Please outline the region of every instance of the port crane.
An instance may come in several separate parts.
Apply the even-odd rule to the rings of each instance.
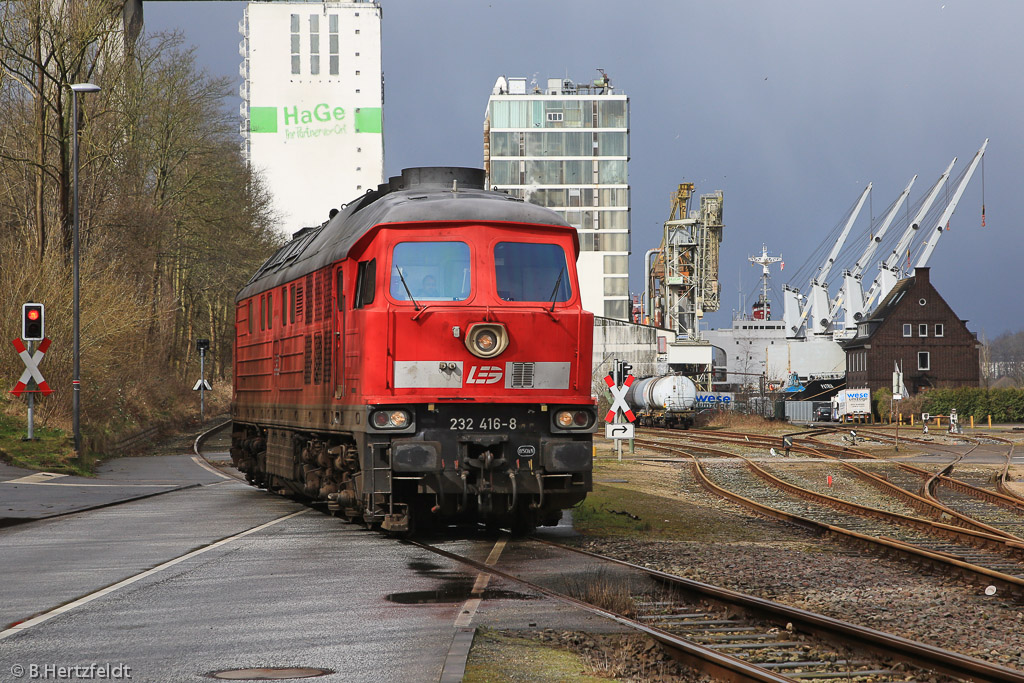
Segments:
[[[876,299],[883,298],[895,285],[899,278],[899,273],[902,256],[909,246],[926,215],[931,208],[940,190],[946,182],[958,158],[954,157],[947,168],[932,187],[925,199],[901,236],[897,244],[884,262],[880,264],[879,271],[868,292],[864,297],[862,309],[866,311],[870,309]]]
[[[916,173],[889,210],[877,232],[871,236],[868,246],[852,268],[845,270],[843,274],[843,285],[830,306],[828,317],[825,323],[826,328],[832,325],[841,307],[844,312],[844,331],[837,331],[834,336],[845,338],[853,336],[857,322],[864,316],[864,295],[862,285],[862,275],[865,265],[870,263],[878,247],[910,193],[911,189],[917,178]]]
[[[926,208],[931,208],[929,202],[918,214],[893,252],[882,267],[865,300],[865,311],[869,309],[876,299],[880,302],[893,289],[900,277],[900,265],[904,253],[924,218]],[[971,179],[983,157],[989,140],[985,139],[981,147],[975,155],[956,188],[949,202],[929,233],[914,266],[915,269],[926,267],[934,250]],[[955,158],[932,191],[932,202],[938,190],[948,177],[956,158]]]
[[[797,338],[806,336],[805,323],[809,327],[812,334],[821,335],[828,333],[830,308],[827,287],[827,279],[835,260],[842,248],[872,188],[870,182],[862,193],[857,203],[825,261],[810,281],[810,297],[806,306],[801,306],[800,289],[784,286],[784,309],[783,318],[786,325],[787,338]]]

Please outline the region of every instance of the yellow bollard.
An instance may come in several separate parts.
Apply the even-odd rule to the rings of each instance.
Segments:
[[[992,418],[990,413],[988,416],[988,427],[991,428],[992,426]]]
[[[941,418],[940,416],[936,416],[936,426],[940,428],[941,428]]]
[[[974,422],[974,417],[973,414],[970,418],[970,427],[973,429],[975,425]]]
[[[912,412],[910,415],[910,426],[914,426],[915,418],[914,414]]]

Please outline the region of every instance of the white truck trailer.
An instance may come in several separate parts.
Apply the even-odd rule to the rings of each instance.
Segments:
[[[831,398],[833,421],[845,422],[857,418],[870,419],[872,414],[870,390],[866,388],[858,389],[843,389]]]

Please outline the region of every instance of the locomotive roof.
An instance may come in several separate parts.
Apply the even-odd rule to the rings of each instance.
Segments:
[[[504,222],[554,226],[575,231],[560,215],[551,210],[502,193],[483,189],[483,169],[429,167],[404,169],[402,174],[346,205],[333,217],[319,226],[302,229],[260,267],[236,297],[237,301],[293,280],[346,257],[353,246],[375,226],[395,223],[438,222]]]

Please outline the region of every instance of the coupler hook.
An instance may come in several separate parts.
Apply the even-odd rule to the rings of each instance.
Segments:
[[[543,507],[544,501],[544,490],[542,477],[541,472],[538,471],[535,476],[537,481],[539,494],[539,500],[535,503],[531,504],[531,508],[535,509],[539,509]]]
[[[509,503],[507,507],[507,512],[514,512],[517,502],[517,471],[509,469],[510,480],[512,491]]]

